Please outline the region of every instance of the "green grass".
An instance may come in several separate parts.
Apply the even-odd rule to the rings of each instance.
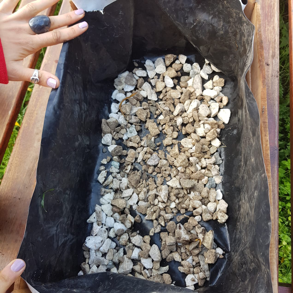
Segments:
[[[288,22],[288,8],[286,0],[281,0],[280,3],[280,106],[280,112],[279,145],[279,227],[279,282],[284,283],[292,283],[291,276],[291,205],[290,200],[291,196],[290,165],[290,107],[289,84],[289,45]]]

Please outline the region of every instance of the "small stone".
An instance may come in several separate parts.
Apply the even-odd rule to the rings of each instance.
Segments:
[[[107,253],[110,248],[112,240],[111,242],[111,239],[107,238],[109,239],[106,239],[106,240],[100,249],[101,252],[103,253]]]
[[[212,249],[213,248],[214,238],[214,232],[211,230],[205,234],[202,244],[208,249]]]
[[[199,107],[199,116],[204,117],[206,117],[210,115],[211,113],[210,109],[209,108],[206,104],[201,104]]]
[[[212,118],[216,116],[218,114],[219,110],[219,104],[217,103],[212,103],[210,104],[211,116]]]
[[[141,262],[143,266],[147,269],[152,269],[153,267],[153,263],[151,258],[141,258]]]
[[[187,56],[180,54],[178,57],[179,60],[181,64],[185,64],[187,59]]]
[[[143,237],[139,235],[135,235],[137,236],[131,238],[131,242],[135,245],[139,247],[141,247],[143,243]]]
[[[230,120],[231,112],[231,110],[229,109],[221,109],[218,114],[218,118],[226,124],[228,124]]]
[[[104,241],[104,239],[102,237],[98,236],[90,236],[86,238],[85,242],[85,246],[89,248],[90,249],[97,250],[103,245]]]
[[[181,188],[181,186],[178,179],[176,178],[171,179],[168,183],[167,181],[167,185],[168,185],[174,188]]]
[[[115,206],[122,210],[123,209],[126,207],[126,201],[124,199],[120,198],[118,199],[116,199],[112,200],[111,204],[114,206]]]
[[[210,212],[213,213],[216,211],[217,205],[215,202],[212,202],[208,203],[207,207]]]
[[[123,234],[127,230],[125,226],[123,224],[119,223],[115,223],[114,226],[115,233],[119,236]]]
[[[213,89],[214,85],[213,87],[213,81],[211,80],[209,81],[208,82],[204,84],[204,88],[207,89]]]
[[[156,261],[160,262],[161,260],[161,254],[159,249],[157,245],[153,244],[149,253],[149,254],[154,261]]]
[[[219,223],[224,224],[228,219],[228,215],[225,213],[221,211],[220,211],[218,212],[217,213],[217,218]]]
[[[196,276],[192,274],[188,274],[190,275],[187,275],[185,279],[186,287],[192,286],[198,283],[198,280]]]
[[[128,234],[126,233],[125,233],[121,235],[119,241],[120,244],[124,246],[126,246],[128,242],[129,238]]]
[[[185,108],[183,104],[179,103],[176,107],[174,112],[173,113],[174,116],[176,116],[180,114],[180,113],[185,111]]]
[[[134,73],[139,77],[146,77],[147,76],[147,72],[144,70],[138,70]]]
[[[218,204],[217,207],[217,211],[221,211],[225,213],[227,213],[228,204],[222,199],[221,199]]]
[[[191,65],[186,63],[183,65],[183,71],[187,73],[191,73],[190,72],[192,69]]]
[[[147,164],[151,166],[155,166],[159,164],[160,160],[160,159],[156,153],[154,153],[147,162]]]
[[[183,179],[182,179],[181,178],[180,183],[182,187],[182,188],[186,189],[190,189],[194,187],[196,185],[196,181],[195,180]]]
[[[212,249],[208,250],[208,251],[204,253],[205,259],[205,263],[209,264],[213,264],[217,261],[217,257],[216,250]]]
[[[156,91],[159,92],[160,92],[164,89],[166,85],[165,86],[165,82],[161,81],[157,81],[156,86]]]
[[[162,276],[165,284],[171,285],[170,284],[172,283],[172,279],[170,275],[168,274],[163,274]]]
[[[213,140],[212,139],[211,144],[216,147],[220,147],[221,145],[221,141],[217,138]]]
[[[202,89],[202,78],[200,74],[197,74],[193,79],[193,83],[192,85],[195,90],[196,97],[197,97],[203,94]]]
[[[177,56],[173,54],[169,54],[165,56],[165,62],[167,67],[176,60]]]
[[[193,145],[193,140],[191,139],[185,138],[181,140],[181,143],[184,148],[191,148],[195,145]]]
[[[165,79],[164,79],[166,86],[170,88],[174,87],[174,83],[172,79],[168,76],[165,76]]]
[[[216,200],[218,200],[218,201],[222,199],[223,198],[223,194],[222,194],[221,190],[217,190],[216,193]]]
[[[133,262],[125,256],[123,257],[123,261],[120,265],[118,271],[119,274],[123,274],[125,275],[129,274],[132,270],[133,266]]]
[[[158,74],[162,74],[166,72],[166,68],[165,63],[163,59],[164,58],[158,58],[155,62],[155,70]]]
[[[176,228],[176,225],[174,221],[171,221],[167,224],[167,228],[166,226],[168,232],[170,233],[174,233]]]
[[[156,135],[160,134],[160,132],[158,128],[156,123],[149,123],[148,126],[148,128],[152,137],[155,137]]]

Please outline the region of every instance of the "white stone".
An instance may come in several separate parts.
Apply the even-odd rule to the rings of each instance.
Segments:
[[[107,194],[100,199],[100,203],[103,204],[107,204],[112,202],[110,201],[112,201],[114,197],[114,193],[109,193]]]
[[[123,262],[121,263],[120,264],[118,271],[119,274],[122,274],[127,275],[128,274],[132,271],[133,265],[132,261],[125,256],[123,258]]]
[[[198,281],[195,275],[191,274],[190,274],[188,275],[187,275],[185,279],[186,287],[192,286],[198,283]]]
[[[163,59],[164,58],[158,58],[155,62],[155,70],[158,74],[162,74],[166,72],[166,68],[165,63]]]
[[[107,217],[106,220],[106,226],[109,228],[113,228],[115,223],[114,219],[111,217]]]
[[[191,139],[185,138],[181,140],[181,143],[184,148],[192,148],[193,146],[193,140]]]
[[[222,176],[217,175],[219,176],[214,176],[214,181],[215,179],[216,184],[220,184],[222,181]]]
[[[174,87],[174,83],[172,79],[168,76],[165,76],[165,79],[164,79],[166,86],[170,88]]]
[[[182,188],[178,179],[176,178],[171,179],[168,183],[167,181],[167,185],[168,185],[174,188]]]
[[[115,223],[114,226],[115,233],[119,236],[121,235],[127,230],[125,226],[121,223]]]
[[[155,69],[155,67],[154,63],[150,60],[148,59],[147,61],[146,59],[145,66],[148,71],[151,71]]]
[[[137,135],[137,132],[135,128],[135,125],[133,125],[127,129],[127,134],[128,138],[129,138],[133,137]]]
[[[205,73],[202,69],[200,72],[200,75],[203,79],[208,80],[208,75],[206,73],[206,71]]]
[[[206,96],[210,96],[208,97],[214,98],[218,96],[218,95],[217,91],[211,90],[212,89],[207,89],[203,91],[203,95]]]
[[[129,200],[128,199],[128,204],[131,206],[136,205],[138,201],[138,195],[135,193],[133,193],[133,194]]]
[[[115,114],[118,113],[119,109],[119,104],[115,103],[112,103],[111,108],[111,112]]]
[[[216,192],[216,200],[218,200],[219,202],[219,200],[223,199],[223,195],[221,191],[221,190],[218,189]]]
[[[194,63],[192,66],[192,70],[194,71],[195,75],[200,74],[201,69],[199,64],[198,63]]]
[[[125,85],[124,87],[124,91],[127,92],[133,91],[135,88],[135,86],[129,85]]]
[[[168,186],[164,185],[162,186],[161,187],[161,191],[159,193],[160,196],[164,202],[167,202],[168,200]]]
[[[153,263],[151,258],[142,258],[141,261],[142,265],[147,269],[152,269],[153,267]]]
[[[95,212],[88,218],[87,223],[95,223],[97,221],[97,217]]]
[[[126,178],[122,178],[122,180],[120,184],[120,188],[121,190],[125,190],[127,188],[128,184],[128,179]]]
[[[108,186],[112,183],[113,179],[112,175],[110,175],[104,183],[103,185],[106,186]]]
[[[178,57],[178,58],[180,62],[180,63],[185,64],[187,59],[187,56],[180,54]]]
[[[200,127],[195,129],[197,135],[201,137],[204,137],[206,135],[204,126],[202,125],[200,125]]]
[[[190,72],[192,68],[190,64],[186,63],[183,65],[183,71],[187,73],[191,73]]]
[[[189,87],[193,86],[194,81],[194,77],[190,79],[187,81],[187,83]]]
[[[147,76],[147,72],[144,70],[137,70],[136,73],[137,76],[140,77],[146,77]]]
[[[202,71],[207,74],[211,74],[213,71],[211,67],[207,64],[206,63],[203,67]]]
[[[106,169],[104,172],[103,170],[100,174],[99,173],[98,180],[102,185],[106,179],[107,173]]]
[[[136,247],[135,247],[131,256],[131,259],[135,260],[139,260],[140,258],[139,254],[141,251],[141,249],[140,249]]]
[[[109,233],[109,237],[114,238],[116,237],[115,229],[113,228],[112,228]]]
[[[199,222],[203,219],[202,218],[199,214],[198,216],[195,216],[194,219],[198,222]]]
[[[195,109],[199,108],[200,104],[200,101],[199,101],[196,99],[192,101],[187,112],[188,113],[192,113],[194,109]]]
[[[98,236],[90,236],[86,238],[85,242],[85,246],[89,248],[90,249],[97,250],[103,245],[104,241],[104,239],[102,237]]]
[[[223,255],[224,253],[224,252],[221,248],[217,247],[216,249],[216,253],[220,255]]]
[[[149,78],[154,78],[156,74],[156,71],[154,70],[150,70],[152,71],[147,71]]]
[[[196,97],[197,97],[203,94],[202,89],[202,78],[200,74],[197,74],[193,79],[193,83],[192,85],[195,90]]]
[[[106,134],[102,139],[102,144],[110,146],[111,144],[112,146],[112,135],[110,134]]]
[[[116,145],[112,145],[108,147],[108,151],[111,152],[118,146]]]
[[[231,112],[231,110],[229,109],[221,109],[218,114],[218,118],[226,124],[228,124],[230,120]]]
[[[154,90],[153,90],[151,85],[147,82],[145,82],[142,87],[142,88],[146,93],[149,100],[153,100],[156,101],[157,99],[157,95]]]
[[[141,235],[137,235],[133,237],[131,237],[131,242],[135,245],[139,247],[141,247],[141,246],[143,243],[143,237]]]
[[[177,126],[181,126],[183,122],[183,118],[181,117],[180,117],[176,118],[176,120]]]
[[[222,199],[223,200],[220,200],[217,206],[217,211],[221,211],[225,213],[227,213],[228,204]]]
[[[211,103],[210,106],[211,113],[211,117],[214,117],[218,114],[219,110],[219,104],[217,103]]]
[[[155,261],[161,261],[162,257],[161,259],[161,254],[159,248],[156,244],[153,244],[149,253],[150,257]]]
[[[216,147],[220,147],[221,145],[221,141],[217,138],[213,140],[212,139],[211,144]]]
[[[118,271],[116,267],[114,267],[109,271],[112,273],[116,273],[117,275]]]
[[[186,112],[188,111],[192,101],[191,100],[188,100],[184,103],[184,107]]]
[[[107,253],[109,251],[110,247],[112,241],[108,238],[109,239],[106,239],[104,243],[99,250],[103,253]]]
[[[129,197],[133,194],[133,189],[126,189],[128,190],[124,190],[122,194],[122,198]]]
[[[213,213],[216,211],[217,205],[216,203],[211,202],[209,203],[208,203],[207,207],[210,212]]]
[[[178,103],[173,113],[174,116],[176,116],[180,114],[180,113],[185,111],[185,108],[183,104],[179,103],[179,105]]]
[[[112,213],[112,208],[111,204],[104,204],[106,205],[102,205],[101,207],[103,211],[104,211],[106,215],[110,217],[111,215],[112,217],[113,211]]]
[[[143,97],[147,97],[147,92],[145,91],[140,91],[140,93]]]
[[[204,88],[207,89],[213,89],[213,81],[211,80],[209,81],[208,82],[204,84]]]

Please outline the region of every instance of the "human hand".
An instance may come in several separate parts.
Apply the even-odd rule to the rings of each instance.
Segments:
[[[37,35],[32,31],[29,25],[29,20],[42,11],[56,4],[59,0],[40,0],[34,1],[26,5],[14,13],[13,12],[19,0],[3,0],[0,5],[0,37],[2,44],[5,57],[8,76],[8,79],[12,81],[29,81],[33,74],[34,70],[23,66],[23,59],[29,55],[32,54],[45,47],[54,45],[68,41],[80,35],[86,31],[89,26],[85,21],[65,29],[57,29],[59,28],[70,25],[79,21],[83,18],[86,13],[81,9],[59,16],[50,16],[51,28],[49,32],[43,34]],[[43,71],[39,71],[39,84],[43,86],[54,88],[58,88],[60,84],[59,79],[55,76],[48,72]]]
[[[19,259],[17,259],[8,264],[0,273],[0,293],[6,293],[9,288],[13,285],[17,278],[21,276],[21,275],[25,269],[26,266],[24,261]]]

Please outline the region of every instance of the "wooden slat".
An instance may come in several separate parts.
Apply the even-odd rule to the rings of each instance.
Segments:
[[[267,89],[267,83],[265,67],[265,61],[261,20],[261,12],[259,3],[255,3],[254,9],[252,13],[251,20],[255,27],[254,50],[254,60],[250,69],[251,79],[251,89],[258,105],[260,117],[260,123],[261,139],[264,159],[269,186],[269,194],[271,209],[272,229],[272,233],[270,247],[270,266],[274,291],[274,292],[278,292],[278,276],[277,272],[278,264],[278,243],[276,239],[278,240],[278,226],[275,225],[276,220],[278,220],[278,213],[276,213],[276,206],[274,206],[271,168],[270,147],[268,119]],[[272,119],[276,119],[276,117],[269,117]]]
[[[8,263],[16,257],[22,240],[27,219],[29,204],[34,190],[36,178],[36,171],[39,154],[43,125],[47,102],[51,89],[36,85],[32,94],[18,137],[2,183],[0,187],[0,270]],[[42,70],[55,73],[62,45],[56,45],[47,49],[42,66]],[[64,1],[60,11],[62,14],[70,11],[69,1]]]
[[[9,82],[9,84],[7,85],[0,84],[0,122],[0,163],[2,160],[4,155],[16,120],[21,107],[22,102],[28,86],[30,84],[27,82]],[[25,67],[34,68],[37,62],[39,55],[40,51],[36,53],[25,58],[23,64]],[[40,14],[51,15],[54,13],[56,5],[53,7],[48,9]],[[20,5],[19,9],[20,8],[33,1],[34,0],[23,0]]]
[[[278,245],[279,241],[278,232],[279,202],[279,138],[279,1],[273,0],[259,0],[261,11],[261,29],[263,38],[264,58],[266,77],[267,99],[269,139],[270,149],[271,175],[272,194],[270,198],[271,206],[272,235],[271,242],[270,260],[273,285],[274,292],[278,292]]]

